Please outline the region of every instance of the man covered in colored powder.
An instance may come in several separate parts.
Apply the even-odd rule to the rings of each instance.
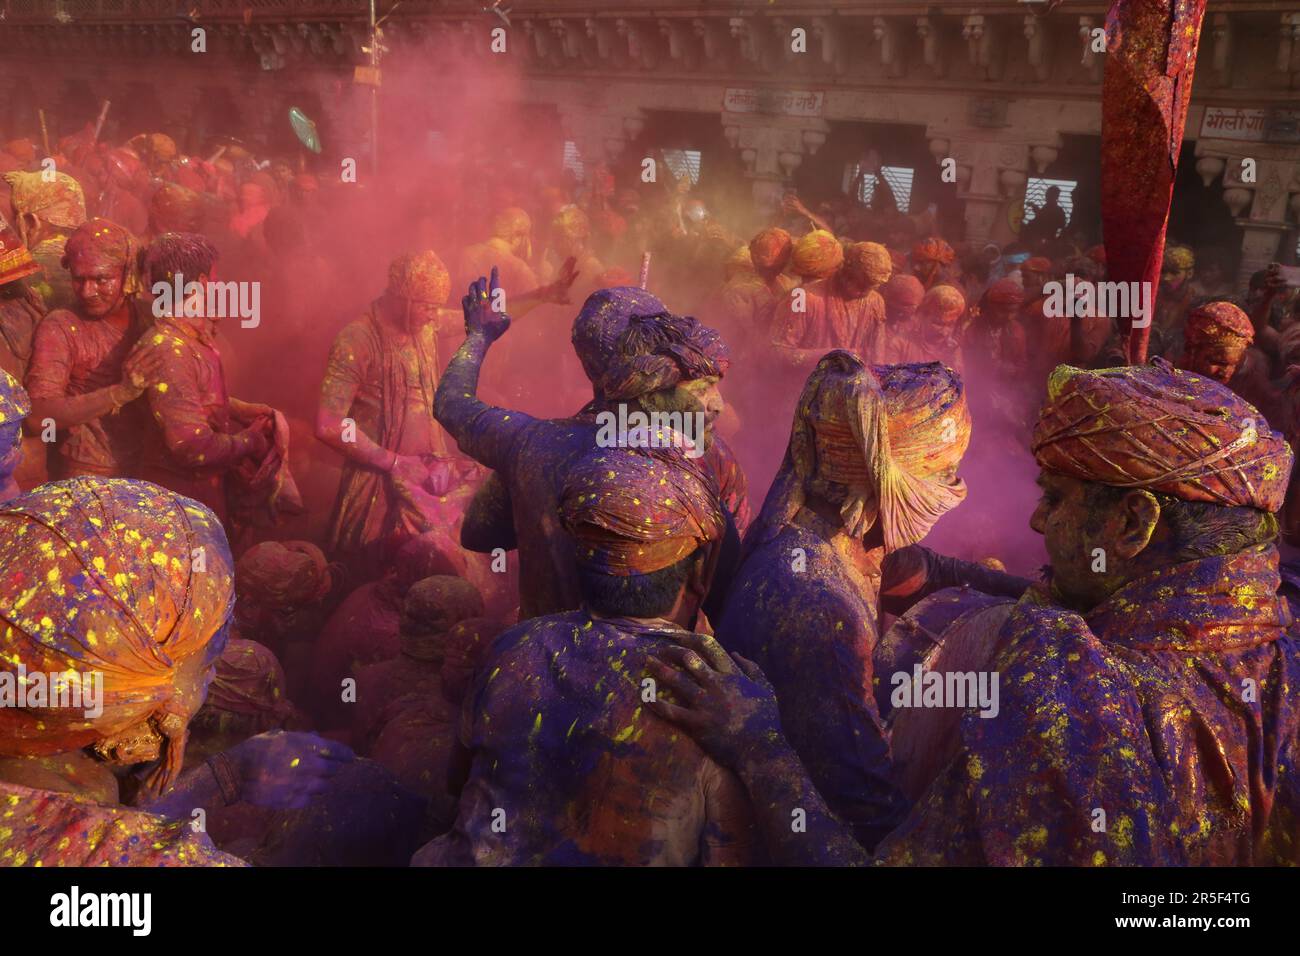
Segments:
[[[158,380],[146,393],[155,424],[148,429],[140,475],[208,505],[224,522],[230,513],[227,495],[231,476],[244,462],[256,468],[273,449],[276,413],[270,406],[242,401],[228,394],[222,359],[216,344],[216,329],[224,317],[213,313],[207,292],[214,275],[217,250],[204,236],[194,233],[167,233],[153,241],[144,254],[144,267],[151,288],[160,283],[170,287],[182,276],[188,298],[165,309],[161,299],[155,301],[157,315],[153,327],[142,336],[137,352],[140,359],[158,364]]]
[[[44,301],[31,285],[32,277],[41,270],[29,251],[21,242],[17,234],[0,215],[0,368],[22,381],[31,357],[35,328],[47,312]]]
[[[23,457],[22,422],[31,410],[30,400],[26,392],[15,378],[0,368],[0,503],[16,496],[21,492],[14,477]]]
[[[71,276],[77,304],[70,310],[56,310],[45,316],[37,327],[25,383],[33,403],[33,422],[43,429],[53,421],[57,453],[51,456],[50,473],[55,478],[92,474],[112,476],[125,474],[137,456],[141,427],[146,422],[140,406],[133,403],[159,378],[161,356],[130,355],[145,323],[136,300],[141,291],[136,240],[128,231],[109,221],[96,218],[79,227],[67,241],[63,262]]]
[[[881,348],[886,326],[886,305],[878,289],[890,279],[893,261],[884,246],[870,242],[846,244],[843,253],[843,264],[833,276],[793,290],[778,306],[773,324],[773,341],[798,367],[811,367],[827,350],[839,348],[855,352],[865,360],[872,361]]]
[[[0,615],[6,623],[0,666],[0,684],[9,694],[23,679],[27,698],[0,706],[0,866],[115,865],[155,866],[236,865],[241,861],[216,851],[206,834],[192,828],[194,808],[216,808],[241,801],[271,809],[305,807],[352,758],[347,748],[308,734],[261,734],[205,761],[185,766],[190,721],[199,710],[223,647],[234,599],[230,550],[216,516],[202,505],[145,482],[85,477],[48,484],[0,505],[0,574],[9,585],[0,595]],[[34,697],[37,676],[64,680],[59,696]]]
[[[1187,312],[1183,330],[1183,352],[1175,361],[1179,368],[1208,377],[1227,386],[1261,412],[1272,428],[1288,435],[1293,426],[1293,413],[1283,389],[1269,379],[1267,355],[1252,346],[1256,339],[1256,327],[1245,311],[1230,301],[1209,301],[1194,306]]]
[[[509,207],[498,213],[492,221],[490,237],[483,242],[469,246],[464,250],[460,263],[461,273],[467,284],[476,277],[486,275],[494,268],[499,270],[502,287],[512,290],[532,290],[539,285],[537,273],[532,266],[532,225],[530,217],[524,210],[516,207]]]
[[[1156,358],[1150,366],[1087,371],[1063,365],[1054,372],[1032,442],[1044,494],[1030,524],[1043,535],[1051,563],[1050,583],[1031,587],[1017,603],[1000,634],[993,663],[1002,691],[995,720],[968,709],[961,719],[960,749],[901,827],[880,846],[879,861],[898,864],[1033,865],[1242,865],[1300,863],[1300,779],[1296,767],[1300,738],[1300,653],[1291,612],[1278,591],[1277,519],[1294,457],[1280,433],[1267,431],[1258,412],[1220,384],[1183,372]],[[692,651],[672,652],[681,668],[658,667],[662,687],[694,672],[703,682],[683,687],[687,711],[659,706],[741,773],[758,807],[770,808],[769,849],[786,862],[865,862],[866,856],[823,811],[820,799],[775,730],[780,721],[758,669],[745,664],[743,672],[699,641],[712,667]],[[808,840],[785,836],[791,799],[809,810]]]
[[[462,738],[469,767],[454,828],[416,854],[415,865],[743,865],[755,861],[757,846],[750,809],[736,778],[707,757],[691,740],[648,710],[642,676],[647,654],[691,632],[708,583],[725,522],[714,481],[705,468],[675,448],[594,449],[570,467],[558,508],[565,528],[576,542],[582,609],[525,621],[500,636],[484,661],[463,711]]]
[[[11,189],[12,222],[21,240],[41,268],[42,274],[35,287],[49,310],[74,308],[77,298],[63,262],[66,244],[73,231],[87,222],[86,204],[80,183],[65,173],[55,172],[50,180],[44,172],[11,172],[3,176]]]
[[[911,275],[896,273],[882,286],[881,293],[886,309],[886,322],[877,353],[871,360],[881,364],[899,364],[914,361],[926,361],[916,354],[921,332],[920,323],[917,319],[917,312],[926,294],[926,290],[918,278]]]
[[[757,233],[746,247],[748,268],[741,269],[724,284],[718,296],[724,331],[744,347],[753,341],[761,347],[753,350],[755,359],[760,359],[765,351],[760,345],[770,338],[771,324],[777,305],[795,285],[794,277],[784,274],[793,250],[792,238],[783,228],[771,227]]]
[[[327,551],[367,580],[376,576],[384,554],[401,539],[417,535],[424,527],[413,500],[403,492],[398,480],[429,486],[432,492],[442,496],[459,483],[461,473],[446,434],[433,417],[433,401],[441,365],[438,345],[451,279],[434,251],[399,256],[389,267],[387,288],[360,319],[346,326],[334,341],[321,387],[315,435],[346,458],[329,526]]]
[[[879,595],[885,555],[921,540],[938,517],[964,499],[966,488],[955,472],[969,440],[970,422],[960,378],[938,364],[869,368],[856,355],[839,350],[824,357],[808,380],[799,401],[785,461],[745,542],[746,555],[716,627],[722,645],[759,662],[777,688],[785,731],[830,803],[869,846],[898,822],[902,808],[890,782],[887,738],[874,699],[872,657],[878,638]]]
[[[476,547],[509,546],[508,535],[501,527],[508,507],[520,555],[520,618],[574,609],[579,602],[573,544],[559,526],[558,502],[569,464],[597,446],[598,415],[622,403],[631,411],[679,413],[694,424],[702,418],[704,434],[684,436],[705,444],[704,458],[740,488],[743,503],[743,479],[732,458],[708,453],[712,424],[723,407],[717,385],[730,363],[718,333],[688,317],[670,315],[659,300],[639,288],[602,289],[590,296],[574,326],[573,343],[596,392],[596,400],[575,418],[541,421],[520,412],[489,406],[476,397],[479,373],[489,347],[509,327],[509,317],[492,312],[488,280],[480,279],[465,299],[467,338],[447,367],[437,392],[436,414],[466,454],[496,472],[496,487],[487,490],[496,529],[480,528]]]
[[[955,277],[949,275],[956,257],[953,249],[943,238],[931,237],[917,243],[913,248],[910,257],[913,273],[927,290],[950,281]]]

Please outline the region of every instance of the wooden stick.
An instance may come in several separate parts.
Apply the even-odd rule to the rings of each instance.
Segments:
[[[101,108],[94,130],[91,142],[93,146],[98,140],[102,132],[111,104],[111,100],[105,99],[102,101]]]

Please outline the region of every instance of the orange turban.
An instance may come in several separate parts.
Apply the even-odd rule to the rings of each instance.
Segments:
[[[725,520],[715,479],[701,458],[691,459],[673,445],[672,433],[661,431],[654,433],[667,447],[657,448],[626,447],[594,450],[572,467],[566,479],[560,505],[561,521],[578,545],[577,557],[581,565],[608,575],[623,576],[646,574],[671,566],[723,535]]]
[[[1048,258],[1040,256],[1036,256],[1030,258],[1023,263],[1021,269],[1045,275],[1052,273],[1052,262]]]
[[[1244,340],[1248,346],[1253,341],[1255,333],[1253,324],[1245,312],[1233,303],[1225,301],[1217,301],[1204,304],[1190,311],[1185,319],[1185,339],[1204,342],[1233,339]]]
[[[398,257],[390,264],[388,275],[388,292],[396,297],[425,302],[434,302],[440,307],[447,302],[450,292],[450,278],[446,268],[434,251],[425,251],[417,254],[405,254]]]
[[[950,265],[955,259],[955,253],[953,249],[946,241],[937,237],[931,237],[915,244],[912,250],[911,257],[914,264],[927,263],[938,265]]]
[[[824,230],[815,230],[806,234],[794,243],[792,254],[792,263],[794,271],[804,280],[818,280],[828,278],[836,273],[844,261],[844,249],[832,233]]]
[[[761,231],[750,240],[749,249],[753,266],[761,272],[781,272],[789,262],[793,251],[793,242],[789,232],[778,227],[771,227]]]
[[[1007,306],[1020,306],[1024,299],[1024,288],[1014,280],[1009,278],[1003,278],[992,283],[985,292],[983,298],[988,304]]]
[[[966,308],[965,297],[959,289],[949,285],[937,285],[926,293],[918,310],[921,315],[944,327],[951,327],[959,321]]]
[[[938,363],[867,367],[854,353],[837,349],[823,357],[805,385],[798,404],[786,457],[746,544],[749,549],[772,539],[801,510],[809,491],[828,484],[849,489],[842,513],[855,503],[877,502],[886,550],[892,552],[922,539],[938,518],[966,498],[966,486],[954,473],[969,443],[971,421],[960,375]]]
[[[0,669],[16,672],[20,665],[30,674],[91,673],[102,675],[102,714],[92,718],[81,707],[0,708],[0,755],[13,756],[53,754],[83,748],[147,721],[164,738],[159,786],[165,789],[182,770],[187,722],[202,704],[176,677],[183,666],[209,667],[222,651],[234,599],[231,556],[225,535],[215,515],[203,505],[147,482],[91,477],[48,483],[0,505],[0,617],[6,624],[0,647]]]
[[[883,245],[872,242],[855,242],[845,246],[843,254],[843,268],[848,275],[860,281],[873,285],[881,285],[889,280],[892,270],[892,260],[888,251]]]
[[[1031,448],[1042,469],[1115,487],[1149,489],[1182,499],[1277,512],[1283,504],[1292,464],[1292,452],[1280,433],[1271,431],[1264,416],[1226,387],[1204,377],[1176,369],[1158,357],[1151,364],[1089,371],[1062,364],[1049,376],[1048,398],[1035,428]]]

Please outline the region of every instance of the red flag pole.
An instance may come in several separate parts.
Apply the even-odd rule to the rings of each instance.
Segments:
[[[1101,192],[1103,235],[1109,281],[1151,283],[1150,314],[1130,317],[1128,357],[1130,364],[1144,364],[1155,310],[1169,211],[1192,85],[1196,54],[1206,0],[1114,0],[1106,17],[1107,49],[1103,79]]]

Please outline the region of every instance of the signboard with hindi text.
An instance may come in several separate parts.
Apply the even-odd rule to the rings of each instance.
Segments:
[[[1206,106],[1199,134],[1200,138],[1208,138],[1255,142],[1265,141],[1268,124],[1269,111],[1265,109],[1251,109]]]
[[[821,117],[824,108],[825,93],[821,91],[792,91],[763,89],[727,88],[724,93],[723,109],[727,112],[808,117]]]

